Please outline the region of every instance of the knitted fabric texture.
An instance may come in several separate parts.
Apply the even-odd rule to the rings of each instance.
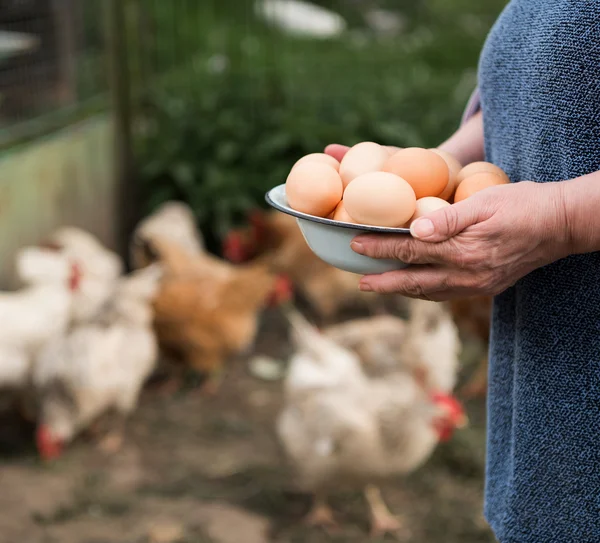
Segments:
[[[600,543],[600,252],[569,257],[531,273],[494,299],[490,353],[485,514],[500,543]],[[505,9],[489,35],[479,63],[479,87],[465,113],[465,120],[481,107],[484,119],[486,159],[504,168],[513,182],[530,179],[539,183],[565,180],[600,170],[600,2],[589,0],[512,0]]]

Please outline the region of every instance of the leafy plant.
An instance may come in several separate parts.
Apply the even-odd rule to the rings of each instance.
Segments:
[[[217,238],[242,219],[249,208],[262,204],[265,190],[284,182],[291,165],[304,154],[321,151],[327,143],[338,142],[350,144],[368,140],[401,146],[435,146],[455,128],[465,102],[474,85],[477,59],[486,32],[504,2],[491,2],[485,10],[474,0],[431,1],[429,11],[416,13],[408,30],[394,40],[383,40],[359,28],[336,40],[312,40],[288,38],[219,9],[211,11],[210,26],[195,29],[196,53],[189,60],[161,73],[144,97],[136,128],[140,167],[148,212],[166,199],[182,199],[192,206],[204,231]],[[461,11],[449,9],[459,1]]]

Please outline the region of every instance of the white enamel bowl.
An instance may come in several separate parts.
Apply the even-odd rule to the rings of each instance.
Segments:
[[[392,228],[352,224],[309,215],[292,209],[287,204],[284,183],[270,190],[266,195],[266,200],[269,205],[281,212],[295,217],[302,233],[311,250],[321,259],[334,267],[350,272],[362,275],[377,274],[404,268],[408,265],[397,260],[376,259],[357,254],[351,249],[350,244],[354,237],[360,234],[367,233],[399,234],[410,235],[409,228]]]

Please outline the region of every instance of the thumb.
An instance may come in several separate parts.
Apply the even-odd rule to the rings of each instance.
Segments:
[[[442,242],[457,235],[466,228],[481,221],[481,207],[470,202],[467,199],[449,206],[444,207],[414,221],[410,227],[410,231],[412,236],[420,240],[430,242]]]

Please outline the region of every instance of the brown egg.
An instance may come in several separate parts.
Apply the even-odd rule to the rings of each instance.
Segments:
[[[318,162],[327,164],[334,168],[335,170],[339,170],[340,163],[336,159],[331,156],[324,153],[312,153],[301,158],[295,163],[293,167],[294,167],[305,162]]]
[[[438,196],[439,198],[450,201],[458,184],[458,175],[462,168],[461,163],[450,153],[436,149],[429,149],[433,152],[437,154],[444,159],[449,169],[449,179],[445,189]]]
[[[361,224],[390,227],[399,227],[405,224],[413,215],[416,207],[416,199],[413,189],[404,179],[387,172],[372,172],[357,177],[346,187],[344,194],[344,206],[347,212],[354,221]]]
[[[355,222],[346,211],[343,200],[339,204],[334,211],[331,218],[336,221],[344,222],[349,223],[353,223]]]
[[[454,203],[459,202],[486,188],[498,185],[507,184],[508,182],[505,178],[494,173],[486,172],[471,175],[459,184],[456,190],[454,198]]]
[[[353,180],[360,175],[381,170],[384,163],[390,156],[386,148],[374,142],[362,142],[352,147],[343,158],[340,164],[339,172],[345,188]]]
[[[288,204],[291,208],[301,212],[321,217],[327,217],[336,207],[342,198],[343,188],[341,179],[337,171],[329,165],[319,162],[313,162],[307,161],[294,167],[287,178],[286,185],[286,195]]]
[[[409,222],[410,223],[419,218],[444,207],[450,206],[450,203],[438,197],[425,197],[416,201],[416,208],[414,213]]]
[[[443,158],[430,150],[418,148],[408,148],[399,151],[390,157],[383,166],[382,170],[396,175],[407,181],[413,189],[417,198],[429,196],[438,196],[447,186],[449,179],[449,169]]]
[[[475,174],[482,173],[493,173],[501,177],[505,178],[506,182],[510,182],[509,178],[503,170],[497,166],[493,164],[486,162],[474,162],[462,168],[458,175],[457,180],[458,185],[465,179]]]

